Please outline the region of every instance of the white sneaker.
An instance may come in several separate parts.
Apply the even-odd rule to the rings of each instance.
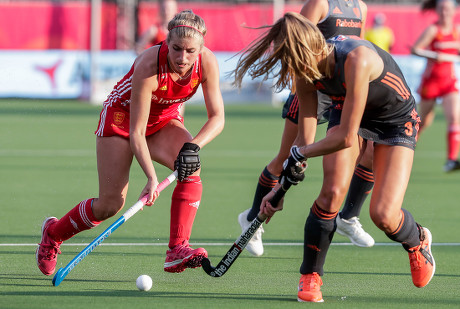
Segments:
[[[355,217],[348,219],[341,219],[339,214],[336,218],[337,228],[336,232],[340,234],[349,238],[354,245],[361,247],[372,247],[375,243],[374,239],[368,233],[363,230],[362,226],[359,221],[359,218]]]
[[[251,254],[255,256],[259,256],[263,255],[264,251],[262,240],[262,233],[264,233],[264,228],[263,230],[262,224],[255,233],[251,239],[246,246],[247,251]],[[248,209],[238,215],[238,221],[241,227],[243,232],[248,228],[251,223],[252,222],[247,220],[247,216],[250,210],[251,209]]]

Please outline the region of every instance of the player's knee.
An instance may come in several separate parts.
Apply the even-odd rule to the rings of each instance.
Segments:
[[[347,191],[346,189],[340,186],[324,186],[321,191],[320,195],[317,200],[319,205],[328,205],[330,206],[330,210],[333,210],[340,207],[341,204],[344,199],[345,195]]]
[[[387,233],[393,232],[392,231],[392,227],[394,224],[394,219],[388,212],[370,211],[370,216],[375,225],[381,230]]]
[[[106,196],[102,198],[99,198],[100,207],[96,210],[97,209],[93,209],[94,214],[100,221],[105,220],[115,215],[123,208],[125,201],[125,200],[122,196],[118,195],[119,196]]]

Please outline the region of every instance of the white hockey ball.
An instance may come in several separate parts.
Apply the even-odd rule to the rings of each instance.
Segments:
[[[137,288],[142,291],[146,291],[150,290],[153,284],[151,277],[147,275],[142,275],[137,278],[136,283]]]

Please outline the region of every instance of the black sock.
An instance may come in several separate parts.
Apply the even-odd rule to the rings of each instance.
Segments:
[[[400,223],[398,227],[395,231],[390,234],[386,234],[388,238],[394,241],[401,243],[406,250],[420,245],[420,235],[419,228],[413,217],[410,212],[404,209],[401,209],[402,214],[402,218]]]
[[[268,171],[267,167],[265,167],[260,176],[259,179],[254,197],[253,203],[252,207],[247,216],[247,220],[250,221],[254,220],[260,211],[260,207],[261,203],[263,197],[269,193],[274,186],[278,183],[279,177],[272,174]]]
[[[349,219],[353,217],[359,217],[362,207],[366,199],[373,187],[374,183],[374,179],[372,170],[366,168],[361,165],[358,165],[355,170],[354,174],[351,181],[347,197],[345,203],[341,212],[340,213],[340,217],[344,219]]]
[[[336,228],[336,224],[335,220],[337,213],[330,213],[319,208],[315,201],[311,209],[305,225],[304,234],[304,253],[303,262],[300,268],[300,274],[306,274],[316,272],[321,276],[323,275],[323,266],[325,262],[326,256]]]

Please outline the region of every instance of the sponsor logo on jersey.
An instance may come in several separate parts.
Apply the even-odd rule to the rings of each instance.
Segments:
[[[167,91],[168,87],[167,89],[167,85],[165,85],[161,87],[160,90],[165,91]]]
[[[115,125],[119,125],[122,124],[125,118],[125,114],[122,112],[115,112],[113,118],[114,119],[114,123]]]
[[[168,99],[160,98],[154,103],[161,104],[174,104],[186,102],[188,100],[193,96],[191,95],[184,98],[174,99]],[[152,99],[153,101],[153,96]]]
[[[336,27],[351,28],[361,28],[362,26],[362,25],[361,21],[359,21],[343,19],[338,18],[336,21]]]

